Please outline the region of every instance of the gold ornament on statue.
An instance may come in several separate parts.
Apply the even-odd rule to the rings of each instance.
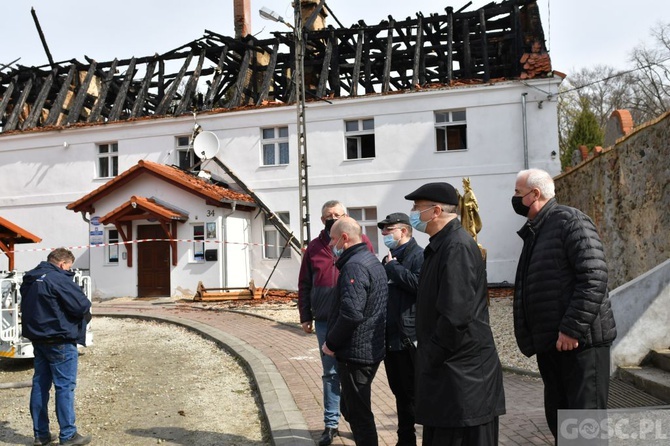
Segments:
[[[469,178],[463,178],[463,186],[464,194],[458,198],[461,212],[461,225],[474,239],[477,242],[477,235],[482,228],[482,222],[479,213],[479,206],[475,195],[471,187]],[[483,259],[486,264],[487,252],[481,244],[477,243]],[[489,304],[489,297],[487,294],[487,304]]]
[[[477,241],[477,235],[480,231],[482,227],[482,222],[479,213],[479,206],[475,195],[471,187],[469,178],[463,178],[463,183],[464,195],[460,198],[461,216],[461,223],[465,230]]]

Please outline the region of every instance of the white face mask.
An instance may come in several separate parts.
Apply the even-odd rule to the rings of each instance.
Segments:
[[[331,248],[333,254],[335,258],[339,258],[342,254],[344,250],[344,247],[340,248],[337,248],[337,244],[338,244],[342,237],[342,236],[339,237],[337,241]]]
[[[429,210],[432,210],[434,206],[432,206],[422,211],[416,210],[411,211],[409,216],[410,218],[410,223],[413,228],[421,232],[426,232],[428,222],[421,220],[421,214]]]
[[[400,241],[395,239],[393,234],[392,233],[384,236],[383,240],[385,245],[386,246],[390,249],[394,249],[398,247]]]

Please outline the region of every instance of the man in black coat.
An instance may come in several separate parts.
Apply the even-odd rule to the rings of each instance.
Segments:
[[[403,213],[392,213],[377,224],[382,231],[384,242],[389,251],[382,261],[388,278],[389,295],[387,309],[386,334],[386,355],[384,361],[389,386],[395,397],[398,419],[398,441],[396,446],[416,446],[414,384],[415,370],[416,337],[415,326],[416,298],[418,287],[419,275],[423,261],[423,250],[412,236],[412,229],[407,215]]]
[[[337,358],[341,389],[341,413],[350,424],[356,445],[365,446],[377,446],[378,440],[374,417],[371,408],[371,385],[379,365],[385,355],[385,341],[384,337],[387,299],[388,295],[387,278],[383,266],[362,240],[362,231],[360,225],[351,217],[342,217],[336,221],[332,228],[330,245],[337,260],[336,265],[340,272],[337,284],[337,296],[329,317],[326,340],[322,347],[323,353]]]
[[[558,204],[555,199],[554,182],[548,173],[537,168],[518,172],[512,204],[516,213],[529,219],[518,233],[523,240],[523,247],[516,274],[514,304],[515,334],[520,351],[529,357],[536,353],[538,365],[545,387],[545,412],[549,427],[557,440],[557,410],[562,409],[606,409],[610,374],[610,347],[617,334],[607,290],[607,268],[602,244],[592,220],[578,209]]]
[[[456,190],[448,183],[427,183],[404,198],[415,201],[409,218],[413,228],[430,235],[430,243],[424,250],[424,260],[419,281],[416,318],[417,346],[416,391],[416,421],[423,425],[423,446],[496,446],[498,442],[498,417],[505,413],[502,371],[489,322],[486,269],[482,254],[474,239],[462,227],[457,217],[459,199]]]

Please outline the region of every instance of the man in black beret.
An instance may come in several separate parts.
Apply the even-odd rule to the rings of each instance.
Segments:
[[[396,446],[416,446],[415,421],[414,409],[415,405],[414,389],[416,341],[415,324],[416,300],[420,270],[423,263],[423,251],[412,235],[412,228],[409,222],[409,216],[403,213],[392,213],[377,224],[382,231],[384,242],[389,251],[382,261],[388,278],[388,297],[386,327],[386,354],[384,361],[389,386],[395,396],[398,420],[398,441]]]
[[[486,270],[482,255],[474,239],[463,229],[457,216],[459,195],[450,183],[439,182],[426,184],[404,197],[414,202],[409,222],[416,229],[430,235],[430,242],[424,251],[424,260],[418,287],[416,321],[417,348],[416,385],[416,422],[423,425],[423,446],[478,446],[498,444],[498,417],[505,413],[502,371],[489,323]]]

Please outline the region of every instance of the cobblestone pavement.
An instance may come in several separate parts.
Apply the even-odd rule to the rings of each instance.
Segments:
[[[164,304],[135,300],[116,303],[112,300],[94,304],[94,313],[107,315],[122,314],[173,319],[177,318],[186,323],[193,322],[217,329],[255,348],[272,362],[285,382],[305,422],[307,429],[314,440],[318,439],[323,429],[323,416],[321,387],[321,368],[316,336],[304,334],[299,328],[261,318],[228,311],[209,311],[171,303]],[[544,419],[542,384],[539,378],[506,373],[504,377],[506,397],[507,414],[500,418],[500,445],[553,445],[553,439]],[[372,393],[373,411],[375,415],[380,445],[396,445],[396,421],[395,400],[388,386],[382,363],[373,384]],[[341,436],[335,438],[334,445],[354,445],[353,438],[346,422],[342,420],[340,427]]]

